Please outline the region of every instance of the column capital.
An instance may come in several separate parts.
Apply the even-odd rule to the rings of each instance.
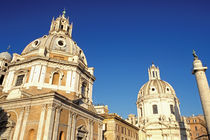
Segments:
[[[48,104],[42,104],[42,111],[46,111],[47,105]]]
[[[56,105],[53,103],[49,104],[47,104],[47,108],[53,110],[57,109],[56,108]]]
[[[28,106],[24,107],[24,110],[28,112],[30,110],[31,106]]]

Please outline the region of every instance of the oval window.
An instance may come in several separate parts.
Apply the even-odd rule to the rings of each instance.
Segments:
[[[66,43],[64,39],[60,38],[56,41],[57,46],[61,47],[65,47],[66,45]]]
[[[32,47],[36,48],[36,46],[37,48],[40,43],[40,40],[36,39],[38,40],[36,40],[32,43]]]

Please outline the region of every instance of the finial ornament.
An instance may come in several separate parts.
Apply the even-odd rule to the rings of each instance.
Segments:
[[[65,17],[66,12],[65,7],[62,13],[64,14],[61,16]]]
[[[195,50],[193,48],[193,52],[194,60],[197,60],[198,59],[198,55],[197,57]]]

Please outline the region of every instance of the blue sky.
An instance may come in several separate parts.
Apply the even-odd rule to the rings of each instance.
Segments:
[[[180,101],[181,113],[187,116],[194,114],[202,114],[202,110],[195,78],[191,73],[193,57],[192,56],[192,50],[195,49],[203,64],[210,67],[210,8],[210,1],[206,0],[169,0],[128,0],[70,0],[59,0],[61,1],[49,0],[42,1],[36,0],[24,0],[14,1],[9,0],[1,2],[0,9],[0,15],[1,19],[0,26],[0,51],[6,51],[7,45],[11,45],[10,53],[20,53],[28,43],[48,33],[53,15],[56,19],[65,7],[68,16],[73,23],[73,40],[82,48],[86,55],[89,66],[95,67],[95,72],[96,80],[94,84],[93,99],[95,104],[104,104],[109,106],[110,112],[114,112],[126,118],[128,114],[132,113],[136,114],[136,101],[138,92],[141,86],[148,81],[148,77],[147,68],[154,62],[160,69],[161,79],[167,81],[173,86]],[[210,78],[210,70],[206,70],[207,78]]]

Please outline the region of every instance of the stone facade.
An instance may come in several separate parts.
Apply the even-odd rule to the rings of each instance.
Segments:
[[[104,140],[139,140],[139,135],[138,137],[139,129],[139,128],[129,123],[123,119],[118,115],[114,113],[112,114],[107,114],[101,115],[105,118],[103,122],[104,128]]]
[[[25,48],[21,54],[13,54],[12,60],[4,59],[5,53],[2,55],[0,54],[1,63],[5,66],[5,62],[7,62],[8,66],[4,72],[2,68],[0,74],[5,76],[4,77],[0,94],[0,139],[17,140],[72,140],[76,139],[81,140],[102,140],[102,123],[103,117],[97,114],[92,103],[92,89],[95,78],[93,74],[94,68],[88,67],[86,58],[83,52],[71,38],[72,26],[69,22],[69,19],[65,17],[65,10],[63,15],[52,21],[49,34],[33,41],[28,45]]]
[[[191,140],[209,140],[208,136],[206,123],[203,115],[193,116],[195,115],[188,117],[186,118],[187,122],[187,123],[190,127],[190,136]]]

